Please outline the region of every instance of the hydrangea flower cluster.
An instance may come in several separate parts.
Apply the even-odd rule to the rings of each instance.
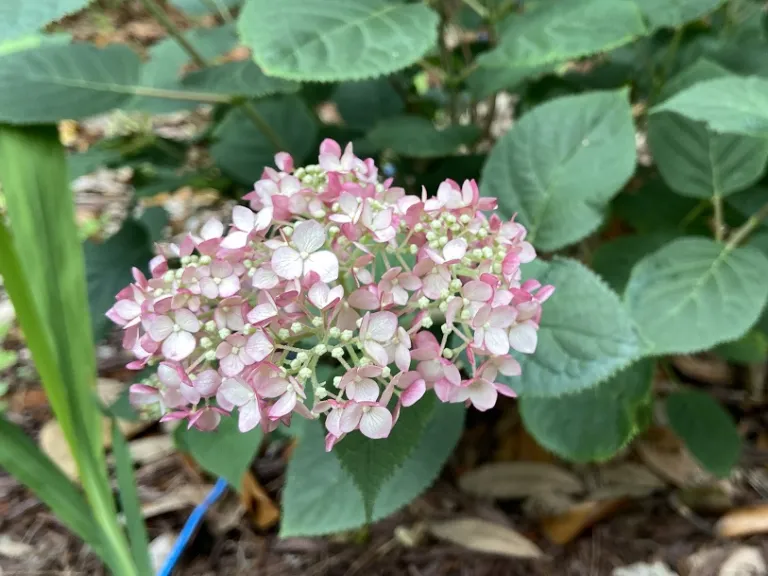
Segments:
[[[497,375],[518,376],[522,369],[510,352],[534,353],[542,304],[555,290],[534,280],[521,281],[520,266],[536,258],[523,226],[496,215],[496,199],[481,197],[475,182],[443,181],[434,197],[409,195],[389,179],[381,181],[374,160],[357,158],[350,143],[344,150],[332,139],[321,143],[317,164],[295,168],[290,154],[276,154],[276,169],[267,168],[247,198],[251,207],[235,206],[229,231],[216,219],[208,221],[197,235],[187,235],[178,244],[158,245],[159,254],[150,263],[151,279],[134,269],[135,282],[121,291],[107,316],[124,329],[123,345],[135,355],[131,370],[157,364],[157,373],[130,388],[132,403],[162,420],[187,420],[189,426],[211,431],[236,409],[241,432],[260,426],[269,432],[296,413],[306,418],[324,417],[327,449],[356,429],[369,438],[387,438],[400,413],[432,390],[440,401],[467,403],[482,411],[492,408],[499,394],[514,396],[513,390],[497,381]],[[340,376],[319,382],[318,365],[338,365]],[[455,360],[463,353],[467,376],[463,378]]]

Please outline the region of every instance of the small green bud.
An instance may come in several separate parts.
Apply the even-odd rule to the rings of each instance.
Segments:
[[[391,369],[387,366],[382,369],[382,373],[381,374],[382,378],[389,378],[391,375]]]
[[[321,317],[317,316],[312,318],[311,322],[314,327],[318,328],[322,326],[323,324],[323,320]]]
[[[309,355],[305,352],[304,351],[297,353],[296,358],[299,362],[304,363],[309,359]]]
[[[447,359],[451,359],[454,355],[453,350],[449,348],[446,348],[443,352],[443,357],[445,357]]]
[[[315,346],[313,350],[317,355],[321,356],[325,354],[328,350],[326,345],[321,343]]]
[[[294,229],[290,226],[286,226],[281,229],[283,233],[285,236],[290,238],[292,236]]]
[[[281,340],[285,340],[289,338],[290,337],[290,333],[288,329],[282,328],[278,330],[278,336]]]
[[[225,339],[230,335],[231,335],[231,331],[227,328],[223,328],[218,331],[219,336],[222,340]]]
[[[217,326],[215,322],[212,320],[210,320],[205,323],[204,327],[205,331],[212,333],[216,331],[217,330]]]
[[[344,349],[341,347],[334,347],[331,351],[331,356],[334,358],[339,359],[343,357],[344,355]]]
[[[423,296],[418,299],[417,304],[421,309],[425,309],[429,306],[430,302],[430,301],[427,297]]]
[[[328,396],[328,392],[327,391],[324,387],[321,386],[315,389],[315,397],[322,400]]]
[[[204,356],[206,361],[211,362],[215,361],[216,359],[216,354],[215,350],[207,350]]]
[[[414,232],[419,233],[421,233],[424,229],[424,227],[422,223],[416,223],[414,227]]]
[[[414,255],[418,252],[418,246],[414,244],[410,244],[412,245],[409,245],[409,252]]]
[[[454,278],[450,283],[450,288],[455,291],[459,291],[462,287],[462,283],[458,278]]]
[[[312,371],[309,367],[304,367],[299,370],[298,374],[298,378],[301,380],[306,380],[312,377]]]
[[[303,325],[299,322],[295,322],[293,323],[292,323],[290,328],[293,333],[296,334],[300,333],[303,329]]]
[[[349,330],[344,330],[341,334],[341,338],[342,342],[348,342],[352,339],[354,335],[353,331]]]
[[[340,336],[341,332],[339,328],[335,326],[329,329],[329,335],[331,338],[338,339]]]
[[[207,349],[212,347],[213,343],[209,337],[203,336],[200,340],[200,344],[202,348]]]
[[[427,316],[421,320],[421,326],[428,329],[432,327],[433,323],[432,319],[431,318]]]

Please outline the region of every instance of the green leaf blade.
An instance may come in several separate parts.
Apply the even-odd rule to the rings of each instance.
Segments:
[[[573,394],[595,386],[609,378],[640,356],[641,348],[633,323],[616,294],[606,286],[598,276],[574,260],[557,259],[547,263],[539,261],[526,265],[524,272],[542,283],[556,285],[556,291],[544,305],[538,335],[538,346],[534,355],[517,355],[522,367],[522,375],[505,381],[521,396],[540,396],[549,397]]]
[[[699,19],[715,9],[725,1],[723,0],[634,0],[648,22],[652,31],[664,27],[675,28],[693,20]]]
[[[49,23],[79,11],[87,6],[90,0],[37,0],[33,2],[29,2],[22,0],[10,0],[0,3],[0,43],[20,37],[38,31]]]
[[[367,524],[362,498],[352,478],[342,466],[335,454],[324,452],[324,430],[319,422],[307,422],[306,429],[289,463],[282,503],[281,537],[314,536],[354,529]],[[463,405],[439,403],[412,453],[397,471],[383,483],[373,507],[372,519],[376,521],[392,514],[413,500],[433,483],[459,440],[463,429],[464,411]],[[347,441],[346,437],[339,445]]]
[[[498,198],[500,209],[508,215],[518,212],[518,220],[529,229],[528,240],[543,251],[554,251],[577,241],[594,231],[603,221],[607,203],[624,185],[634,172],[636,161],[635,135],[627,93],[623,91],[595,92],[583,95],[562,97],[539,106],[521,118],[495,145],[483,170],[481,184],[481,194]]]
[[[720,477],[727,477],[740,456],[742,443],[733,418],[709,395],[700,391],[688,390],[671,394],[666,401],[666,411],[671,428],[683,440],[690,451],[707,470]]]
[[[609,459],[625,446],[640,432],[642,425],[639,416],[641,409],[650,402],[653,362],[644,360],[629,367],[594,387],[578,393],[554,398],[543,398],[532,396],[523,396],[520,401],[521,416],[527,429],[542,446],[561,457],[578,462],[600,461]]]
[[[417,116],[399,116],[383,120],[366,135],[374,146],[391,149],[395,152],[404,156],[420,158],[431,158],[452,155],[461,145],[469,145],[480,136],[481,130],[476,126],[469,126],[453,125],[439,131],[428,119]]]
[[[576,0],[565,4],[550,2],[535,6],[521,15],[513,14],[502,23],[499,46],[478,59],[479,65],[490,68],[517,68],[538,66],[578,58],[613,49],[628,43],[647,32],[639,10],[634,3],[626,0]]]
[[[688,237],[678,239],[641,260],[633,269],[625,294],[625,302],[641,333],[652,344],[652,354],[692,353],[741,337],[757,320],[768,298],[768,259],[756,249],[748,246],[729,250],[722,245],[705,238]]]
[[[238,29],[243,42],[252,49],[254,59],[266,74],[292,80],[322,82],[366,79],[388,74],[411,65],[424,55],[436,43],[438,18],[436,13],[423,4],[409,4],[385,0],[284,0],[279,3],[268,0],[250,0],[244,7],[238,21]]]
[[[739,134],[763,138],[768,137],[768,80],[753,76],[747,77],[732,76],[698,83],[674,96],[651,110],[652,114],[668,111],[677,113],[693,120],[705,122],[710,129],[716,132]]]

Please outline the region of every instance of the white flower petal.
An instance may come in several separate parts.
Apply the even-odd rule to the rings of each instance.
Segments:
[[[508,337],[510,346],[514,349],[520,352],[529,354],[534,353],[537,345],[537,330],[531,323],[525,322],[510,329]]]
[[[339,263],[336,255],[329,251],[319,251],[309,255],[304,265],[304,273],[311,271],[316,272],[322,281],[327,283],[335,281],[338,277],[339,271]]]
[[[296,405],[297,401],[297,393],[291,388],[285,392],[269,410],[269,417],[272,419],[277,419],[290,413]]]
[[[510,343],[507,334],[503,329],[491,327],[486,330],[484,340],[485,346],[489,352],[495,355],[506,355],[509,351]]]
[[[374,402],[378,399],[379,393],[379,387],[372,379],[363,379],[357,382],[353,381],[348,385],[345,391],[349,399],[359,402]]]
[[[226,378],[222,383],[219,392],[227,401],[236,406],[242,406],[255,397],[253,391],[248,388],[240,381],[234,378]]]
[[[341,433],[348,433],[356,429],[358,426],[363,413],[363,407],[358,404],[352,404],[344,408],[340,421]]]
[[[239,414],[238,427],[241,433],[247,432],[255,428],[260,423],[261,415],[257,402],[253,400],[244,405],[239,408]]]
[[[233,274],[233,275],[228,276],[222,280],[219,286],[219,296],[222,298],[227,298],[232,296],[237,293],[240,289],[240,282],[238,277]]]
[[[469,398],[475,408],[481,411],[485,411],[493,407],[496,403],[498,397],[498,393],[493,385],[484,379],[477,379],[469,388]]]
[[[221,244],[221,247],[226,249],[235,250],[245,247],[248,241],[248,233],[236,230],[229,233],[223,240]]]
[[[443,248],[443,256],[446,261],[460,260],[466,254],[467,242],[463,238],[460,238],[449,241]]]
[[[169,360],[180,361],[192,354],[196,346],[196,340],[190,333],[183,331],[173,333],[163,341],[162,352]]]
[[[393,420],[391,413],[384,407],[374,407],[363,413],[360,423],[360,431],[367,437],[374,439],[386,438],[389,434],[392,428]]]
[[[186,309],[180,309],[175,312],[175,322],[185,331],[192,333],[197,332],[200,328],[200,322],[194,313]]]
[[[373,313],[370,318],[370,322],[368,327],[367,336],[369,336],[378,342],[383,343],[390,341],[395,334],[398,326],[398,320],[396,314],[386,311]]]
[[[241,206],[234,207],[232,217],[233,223],[237,229],[245,232],[249,232],[254,228],[255,220],[255,214],[248,208]]]
[[[211,217],[205,224],[202,228],[200,232],[201,238],[204,240],[209,240],[215,238],[219,238],[223,235],[224,229],[224,225],[219,221]]]
[[[493,290],[490,285],[479,280],[472,280],[465,284],[462,290],[463,295],[468,299],[486,303],[493,295]]]
[[[279,282],[278,276],[270,269],[264,267],[257,269],[252,278],[252,283],[253,287],[262,290],[274,288]]]
[[[156,342],[164,341],[173,331],[174,322],[167,316],[161,315],[163,316],[158,316],[149,322],[148,331],[150,338]]]
[[[301,277],[303,270],[303,261],[299,253],[290,247],[281,247],[276,250],[272,256],[271,263],[273,271],[279,276],[286,279],[295,279]]]
[[[299,223],[295,226],[291,240],[295,245],[299,252],[306,252],[310,254],[318,250],[324,245],[326,237],[325,230],[321,224],[314,220],[307,220]]]

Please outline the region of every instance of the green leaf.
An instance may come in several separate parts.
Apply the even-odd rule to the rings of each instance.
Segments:
[[[372,519],[373,509],[379,493],[385,481],[392,477],[414,451],[420,440],[427,424],[433,415],[437,401],[435,396],[429,395],[414,406],[403,410],[397,423],[388,437],[384,439],[372,440],[359,433],[351,434],[344,438],[333,450],[345,471],[349,474],[362,497],[366,519]]]
[[[100,533],[85,499],[80,491],[68,477],[41,450],[24,432],[20,427],[0,416],[0,467],[8,472],[26,486],[44,503],[53,511],[57,518],[80,538],[91,546],[100,556],[104,556],[104,548]]]
[[[526,428],[543,447],[564,458],[579,462],[609,459],[630,442],[641,430],[640,411],[650,400],[654,363],[648,360],[643,360],[623,370],[611,378],[594,387],[578,393],[554,398],[541,398],[527,395],[520,399],[520,411]]]
[[[553,2],[544,2],[522,14],[512,14],[502,23],[499,46],[478,58],[478,64],[488,68],[515,68],[537,66],[578,58],[613,49],[628,43],[647,32],[642,20],[641,13],[633,2],[626,0],[573,0],[567,3]]]
[[[243,0],[170,0],[171,4],[191,16],[203,16],[208,14],[227,13],[241,4]]]
[[[481,131],[479,127],[472,125],[452,125],[442,130],[438,130],[431,121],[426,118],[418,116],[399,116],[397,117],[384,119],[366,135],[369,141],[377,147],[390,149],[395,152],[404,156],[426,158],[446,156],[455,152],[460,146],[472,144],[480,135]]]
[[[15,365],[18,360],[18,355],[15,351],[9,350],[5,350],[0,347],[0,372],[1,372]]]
[[[489,65],[485,65],[481,59],[476,67],[469,75],[466,81],[469,92],[475,99],[482,99],[493,95],[500,90],[514,91],[520,84],[529,79],[550,72],[554,69],[554,65],[507,67],[502,68]]]
[[[655,30],[663,27],[676,28],[690,21],[698,19],[715,10],[725,0],[634,0],[648,22],[650,30]]]
[[[722,197],[748,187],[756,182],[762,174],[768,157],[768,140],[730,134],[719,134],[708,129],[705,123],[695,121],[671,112],[650,115],[648,126],[648,138],[652,154],[663,177],[671,188],[682,195],[700,198]],[[671,81],[660,96],[665,99],[700,82],[730,75],[727,70],[702,58]]]
[[[713,349],[713,353],[727,361],[742,364],[759,364],[765,362],[768,358],[768,336],[759,330],[751,330],[741,338],[732,342],[727,342],[719,345]]]
[[[517,355],[522,367],[522,376],[507,379],[507,383],[522,396],[557,396],[574,393],[594,387],[627,366],[640,355],[640,345],[631,320],[617,295],[595,274],[576,261],[567,259],[556,259],[550,262],[536,261],[523,267],[526,277],[536,278],[543,284],[553,284],[556,288],[555,294],[544,304],[538,338],[538,347],[533,355]]]
[[[706,238],[688,237],[678,239],[641,260],[634,268],[625,292],[625,302],[643,337],[651,343],[653,355],[696,352],[741,337],[757,320],[768,298],[768,259],[756,249],[749,246],[731,249]]]
[[[85,152],[68,154],[67,161],[69,171],[69,175],[72,180],[84,175],[94,172],[100,168],[107,167],[120,160],[121,158],[119,151],[112,149],[107,149],[96,146],[91,148]]]
[[[169,215],[165,208],[161,206],[154,206],[145,209],[139,218],[139,222],[143,225],[147,233],[152,244],[162,241],[166,236],[165,232],[169,222]]]
[[[727,197],[727,204],[734,208],[736,211],[746,218],[748,218],[757,212],[762,206],[768,202],[768,188],[760,186],[755,187]],[[768,223],[764,219],[761,223],[762,226],[768,226]]]
[[[697,83],[652,109],[651,114],[667,111],[675,112],[691,119],[704,122],[712,131],[764,137],[768,137],[768,80],[756,77],[743,77],[731,76]]]
[[[252,98],[259,98],[280,93],[293,93],[298,91],[300,85],[292,81],[266,76],[252,60],[230,62],[193,72],[184,77],[181,82],[181,87],[196,91],[214,93]]]
[[[593,254],[592,269],[596,272],[619,294],[623,293],[630,276],[633,267],[640,259],[657,250],[677,236],[673,232],[662,231],[648,234],[623,236],[600,245]]]
[[[50,34],[39,34],[35,33],[12,40],[4,42],[0,40],[0,56],[45,45],[55,44],[56,45],[66,44],[72,41],[72,36],[69,34],[62,33]]]
[[[270,0],[248,0],[238,19],[238,30],[244,44],[251,48],[254,60],[268,75],[302,81],[334,81],[357,80],[389,74],[413,64],[436,44],[438,15],[424,4],[407,4],[394,0],[284,0],[277,2]]]
[[[239,432],[237,417],[222,417],[220,425],[213,431],[201,431],[195,428],[188,429],[184,426],[179,426],[176,430],[176,441],[184,450],[189,452],[204,469],[213,475],[223,478],[228,481],[233,488],[240,491],[244,474],[249,468],[258,451],[263,439],[263,433],[260,426],[246,433]]]
[[[742,445],[734,420],[713,398],[706,393],[694,390],[672,393],[666,400],[666,410],[671,428],[684,442],[693,455],[707,470],[720,477],[727,477],[740,456]]]
[[[115,45],[102,49],[86,44],[72,44],[64,46],[47,46],[15,53],[0,58],[0,121],[18,124],[49,123],[67,118],[76,119],[104,112],[122,105],[131,93],[138,79],[139,65],[138,57],[128,47]],[[36,94],[34,99],[28,98],[31,93]]]
[[[224,172],[249,185],[260,179],[264,166],[273,166],[275,153],[284,150],[290,152],[299,166],[309,154],[314,144],[317,125],[310,111],[300,99],[294,96],[280,97],[255,102],[253,106],[274,132],[281,140],[282,145],[279,150],[251,121],[242,110],[236,109],[229,113],[215,133],[217,140],[211,147],[211,155],[214,161]]]
[[[639,189],[623,192],[613,201],[614,213],[640,233],[668,232],[698,234],[710,236],[711,230],[708,219],[704,217],[711,208],[710,202],[684,197],[675,193],[667,187],[658,175],[643,175],[644,183]],[[663,206],[663,210],[658,209]]]
[[[374,126],[379,121],[398,114],[403,111],[405,105],[402,99],[388,78],[379,78],[370,80],[354,82],[346,82],[339,85],[333,93],[333,100],[337,105],[340,115],[348,127],[366,130]]]
[[[307,422],[305,434],[301,438],[288,465],[282,503],[280,537],[313,536],[355,529],[367,523],[362,498],[351,476],[347,473],[335,455],[324,451],[324,430],[319,422]],[[395,473],[384,481],[374,504],[372,517],[374,521],[390,515],[410,502],[427,489],[437,477],[461,436],[464,410],[463,405],[439,403],[412,453]],[[347,437],[338,444],[335,450],[352,437]]]
[[[88,5],[89,0],[37,0],[33,1],[21,0],[4,0],[0,5],[0,42],[18,38],[31,33],[36,32],[51,22],[56,21],[68,15],[79,11]]]
[[[117,480],[121,505],[126,521],[126,527],[135,566],[140,574],[152,574],[153,570],[149,556],[149,540],[143,516],[134,473],[132,458],[128,444],[118,424],[117,420],[112,418],[112,446],[115,459]]]
[[[105,314],[115,301],[115,295],[132,281],[132,268],[137,268],[147,274],[148,261],[153,257],[152,245],[146,227],[135,220],[128,219],[116,234],[100,245],[89,240],[85,242],[84,247],[91,323],[94,336],[98,341],[104,336],[110,323]]]
[[[602,223],[607,203],[623,186],[634,172],[636,160],[635,135],[627,91],[621,90],[612,92],[597,92],[559,98],[538,106],[519,120],[494,146],[483,171],[481,189],[482,195],[497,197],[502,211],[508,215],[518,212],[518,220],[529,229],[528,240],[543,251],[554,251],[577,241],[591,233]]]
[[[64,151],[55,126],[22,129],[0,125],[0,179],[7,202],[8,215],[13,231],[12,243],[4,225],[0,225],[0,269],[52,407],[78,465],[79,473],[107,552],[104,558],[114,573],[130,575],[135,574],[126,540],[117,522],[113,498],[107,476],[102,434],[102,415],[93,393],[96,373],[88,308],[82,248],[78,237]],[[12,244],[23,248],[24,259],[19,262]]]

